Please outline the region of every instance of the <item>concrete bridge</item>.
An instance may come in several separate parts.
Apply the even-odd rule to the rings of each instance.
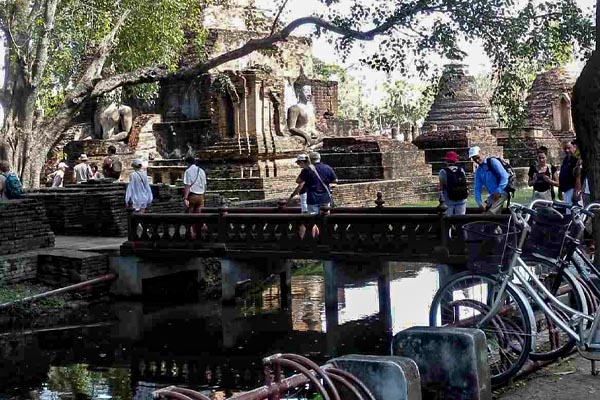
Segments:
[[[496,221],[506,220],[506,216],[482,215],[478,209],[469,209],[467,215],[449,217],[444,214],[445,206],[433,207],[384,207],[380,196],[373,208],[343,207],[326,209],[319,215],[302,214],[298,208],[288,208],[283,204],[270,208],[205,208],[202,214],[134,214],[130,216],[128,241],[121,246],[121,257],[112,263],[120,276],[116,292],[141,294],[142,279],[188,270],[202,270],[202,258],[217,257],[221,260],[223,301],[234,300],[236,284],[248,279],[260,279],[275,273],[280,273],[281,294],[289,293],[290,269],[288,261],[294,259],[312,259],[325,260],[325,275],[328,282],[335,288],[335,270],[340,263],[356,262],[381,267],[386,261],[418,261],[442,264],[464,264],[466,252],[462,237],[462,226],[469,222],[485,220]]]

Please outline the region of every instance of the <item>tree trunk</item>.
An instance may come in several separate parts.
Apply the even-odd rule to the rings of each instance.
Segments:
[[[590,187],[592,200],[600,200],[600,163],[600,119],[600,52],[595,50],[586,64],[576,82],[573,93],[572,104],[572,116],[584,167]],[[594,220],[594,237],[596,245],[596,263],[600,263],[600,214]]]

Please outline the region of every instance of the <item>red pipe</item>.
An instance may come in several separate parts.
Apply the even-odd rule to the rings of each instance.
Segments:
[[[75,284],[61,288],[49,291],[31,296],[25,298],[4,303],[0,304],[0,310],[11,307],[16,304],[31,302],[39,299],[44,298],[63,293],[68,291],[75,290],[83,288],[99,283],[111,281],[117,278],[117,274],[110,273],[97,278]]]

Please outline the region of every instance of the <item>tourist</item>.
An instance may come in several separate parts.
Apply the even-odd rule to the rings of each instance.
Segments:
[[[92,175],[92,179],[100,179],[104,178],[103,174],[98,170],[98,166],[94,163],[92,164],[91,165]]]
[[[299,194],[300,199],[301,213],[307,213],[308,211],[307,199],[307,195],[304,182],[296,184],[297,186],[290,196],[288,202],[292,200],[295,195]],[[296,159],[296,163],[302,170],[310,165],[308,159],[308,157],[304,154],[299,154]]]
[[[16,173],[10,171],[10,165],[8,161],[2,160],[0,162],[0,200],[6,200],[17,199],[22,196],[22,187],[21,182]]]
[[[481,210],[489,214],[500,214],[502,210],[504,203],[508,199],[508,195],[505,190],[509,182],[509,175],[500,161],[494,157],[485,157],[479,146],[469,147],[468,158],[478,165],[474,179],[474,193],[476,201]],[[485,204],[482,200],[482,190],[484,187],[488,194]]]
[[[127,186],[125,200],[126,206],[131,206],[133,210],[140,213],[144,213],[153,201],[153,196],[146,172],[142,170],[142,160],[136,157],[131,164],[133,171],[129,177],[129,182]]]
[[[184,173],[183,184],[184,182],[184,204],[189,213],[200,213],[205,203],[206,179],[206,175],[203,169],[198,166],[194,157],[188,156],[185,160],[188,166]]]
[[[554,200],[554,186],[558,186],[558,175],[556,167],[547,164],[547,154],[544,148],[539,148],[537,151],[537,163],[529,168],[528,175],[529,176],[528,185],[533,188],[532,200],[539,199],[550,200]]]
[[[439,172],[439,185],[442,196],[447,207],[446,215],[465,215],[468,193],[467,181],[465,170],[458,164],[459,158],[458,154],[453,151],[446,152],[445,161],[449,164]]]
[[[102,166],[102,174],[107,178],[111,178],[116,180],[120,180],[120,175],[122,171],[122,163],[116,155],[116,147],[112,145],[108,147],[108,155],[104,158]]]
[[[51,187],[54,188],[59,188],[64,187],[64,177],[67,167],[67,163],[60,161],[57,167],[57,170],[50,174],[48,177],[52,179],[52,183]]]
[[[86,154],[81,154],[79,158],[80,163],[74,167],[74,178],[77,184],[85,182],[92,178],[93,173],[88,163],[88,158]]]
[[[567,140],[562,145],[565,156],[562,162],[560,169],[558,182],[559,198],[569,205],[571,205],[578,200],[581,193],[581,170],[579,160],[574,154],[575,152],[575,148],[571,142]],[[571,210],[567,210],[567,214],[569,214]]]
[[[333,199],[331,193],[330,186],[337,183],[337,176],[330,166],[321,162],[321,155],[317,152],[312,152],[309,157],[312,164],[303,169],[296,181],[299,184],[304,184],[307,194],[307,208],[309,213],[314,214],[318,214],[320,210],[321,206],[331,206]]]

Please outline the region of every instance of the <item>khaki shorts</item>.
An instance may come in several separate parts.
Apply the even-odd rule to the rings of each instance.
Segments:
[[[199,208],[204,207],[205,202],[205,198],[204,194],[199,194],[191,193],[188,195],[189,207],[192,208]]]

